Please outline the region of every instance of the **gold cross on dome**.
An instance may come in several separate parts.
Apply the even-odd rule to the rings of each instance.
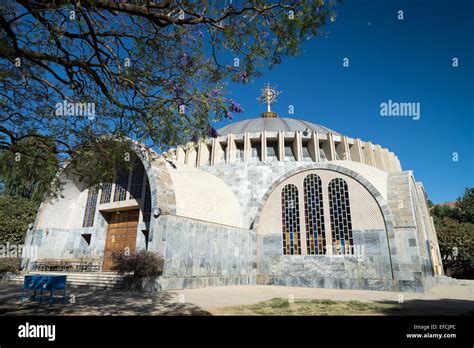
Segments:
[[[267,112],[270,113],[271,109],[270,105],[276,102],[276,99],[279,94],[281,94],[280,90],[279,92],[275,87],[271,87],[268,82],[261,91],[261,97],[256,99],[259,100],[263,103],[267,104]]]

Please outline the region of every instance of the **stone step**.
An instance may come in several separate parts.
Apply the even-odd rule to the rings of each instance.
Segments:
[[[122,285],[121,283],[117,284],[110,283],[104,284],[92,282],[79,283],[77,282],[68,282],[67,285],[68,288],[79,287],[87,287],[93,289],[118,289],[116,290],[122,289]],[[14,283],[18,284],[22,284],[22,281],[11,281]]]
[[[61,275],[67,275],[67,285],[73,287],[78,286],[82,286],[99,289],[118,289],[122,288],[123,281],[123,277],[114,273],[110,274],[98,273],[90,274],[82,273],[80,274],[62,273],[31,272],[31,274]],[[24,282],[24,276],[29,274],[11,276],[10,281],[13,282],[20,284]]]
[[[66,276],[67,278],[67,280],[77,280],[75,279],[83,280],[87,280],[91,281],[96,280],[112,281],[121,280],[124,278],[122,277],[99,277],[101,276],[95,277],[89,277],[71,276]]]
[[[437,275],[439,276],[435,276],[435,280],[438,284],[457,285],[466,285],[468,284],[468,280],[463,279],[459,279],[453,278],[446,276],[441,276]]]
[[[109,279],[111,278],[79,278],[67,277],[67,281],[70,282],[95,282],[112,283],[121,282],[123,278]],[[23,281],[24,277],[22,276],[20,277],[16,277],[12,278],[12,280]]]
[[[94,277],[98,276],[105,277],[122,277],[119,274],[111,272],[26,272],[21,274],[24,275],[39,274],[44,275],[62,275],[73,276],[90,277]]]
[[[68,281],[67,284],[69,286],[85,286],[104,287],[108,287],[106,288],[113,287],[120,287],[122,286],[122,282],[100,282],[80,281]],[[20,284],[24,283],[22,279],[12,279],[11,282],[19,284]]]
[[[121,279],[124,277],[120,275],[109,276],[99,275],[99,274],[91,276],[89,274],[88,276],[82,275],[61,274],[60,274],[49,274],[52,275],[58,276],[62,275],[66,276],[69,279],[110,279],[112,280],[117,279]],[[23,277],[29,275],[33,275],[36,273],[31,273],[33,274],[26,274],[14,275],[14,277]]]

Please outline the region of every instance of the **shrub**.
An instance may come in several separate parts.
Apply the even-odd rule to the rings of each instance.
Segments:
[[[289,308],[290,306],[290,304],[288,300],[281,298],[274,298],[269,301],[270,308],[277,309]]]
[[[474,223],[474,188],[466,188],[465,191],[464,196],[459,198],[458,199],[456,203],[457,208],[461,210],[461,214],[460,219],[464,222]]]
[[[474,258],[474,224],[455,220],[448,217],[440,218],[435,216],[434,219],[442,260],[446,275],[454,277],[460,277],[469,276],[472,272],[471,263]]]
[[[145,278],[156,277],[162,274],[164,266],[164,260],[162,256],[156,253],[145,251],[142,251],[128,255],[123,252],[114,253],[113,255],[115,266],[112,268],[120,274],[129,273],[133,273],[134,278]]]
[[[21,264],[21,259],[19,258],[12,258],[14,257],[7,258],[1,257],[0,260],[0,274],[9,272],[16,273],[20,270]]]
[[[446,275],[457,278],[465,278],[472,279],[474,275],[474,267],[472,267],[474,260],[474,188],[466,188],[463,197],[458,198],[455,207],[451,207],[443,205],[436,205],[429,211],[433,217],[444,268]]]
[[[37,204],[25,198],[20,197],[0,196],[0,244],[4,245],[8,242],[15,245],[22,244],[28,228],[28,225],[34,221],[38,206]]]

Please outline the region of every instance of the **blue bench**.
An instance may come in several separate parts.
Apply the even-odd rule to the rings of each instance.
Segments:
[[[63,290],[63,295],[62,302],[65,303],[66,285],[66,275],[25,275],[21,296],[20,303],[23,303],[24,294],[25,290],[31,290],[35,292],[31,298],[34,302],[36,299],[37,291],[40,291],[39,299],[41,304],[43,297],[43,291],[50,291],[50,295],[48,301],[50,305],[54,300],[54,291]]]

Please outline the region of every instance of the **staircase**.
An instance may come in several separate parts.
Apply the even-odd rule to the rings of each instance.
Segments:
[[[458,279],[449,277],[442,275],[437,275],[434,277],[437,284],[456,285],[468,285],[469,281],[470,280],[464,279]]]
[[[123,276],[117,274],[112,272],[43,272],[30,272],[18,275],[15,275],[10,278],[10,282],[23,283],[25,275],[34,274],[57,275],[67,275],[67,286],[70,287],[84,286],[95,289],[115,289],[119,290],[122,289],[123,283]]]

